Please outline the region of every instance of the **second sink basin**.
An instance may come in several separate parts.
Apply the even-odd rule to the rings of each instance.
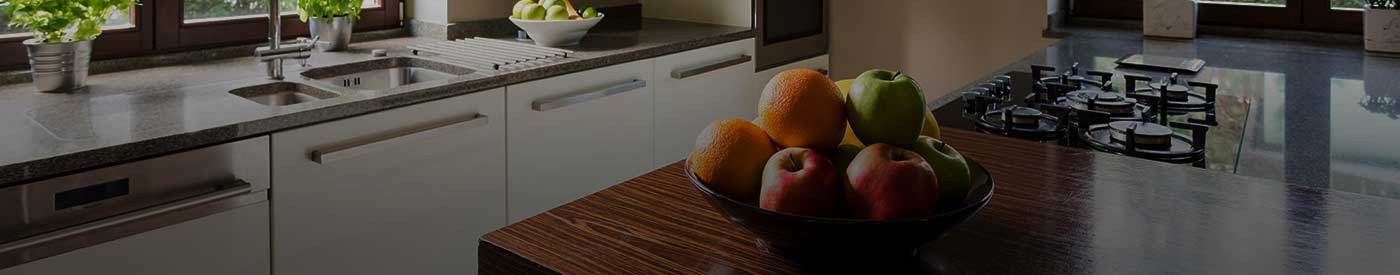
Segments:
[[[240,88],[232,90],[228,93],[268,106],[285,106],[337,97],[338,94],[308,86],[303,84],[288,82],[275,82],[270,83]]]
[[[301,73],[304,77],[341,87],[362,90],[380,91],[420,83],[441,80],[476,73],[473,70],[461,67],[423,59],[404,57],[395,57],[310,69]]]

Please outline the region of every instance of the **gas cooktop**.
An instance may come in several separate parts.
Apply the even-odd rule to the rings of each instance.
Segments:
[[[1097,71],[1080,72],[1077,64],[1068,68],[1060,69],[1044,66],[1032,66],[1030,72],[1014,72],[992,78],[961,94],[961,98],[938,108],[934,112],[942,127],[956,128],[1041,142],[1088,149],[1172,163],[1178,163],[1234,173],[1249,103],[1237,97],[1218,94],[1219,85],[1185,80],[1175,74],[1154,79],[1148,76],[1124,74],[1115,81],[1116,73]]]

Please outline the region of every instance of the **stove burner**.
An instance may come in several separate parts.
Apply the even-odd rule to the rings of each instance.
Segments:
[[[972,118],[980,131],[993,134],[1022,138],[1040,141],[1051,141],[1063,139],[1064,130],[1059,118],[1045,113],[1037,109],[1025,107],[1013,106],[1006,108],[975,115]]]
[[[1174,132],[1169,128],[1160,124],[1134,121],[1116,121],[1108,124],[1111,139],[1117,142],[1124,143],[1129,142],[1129,133],[1132,132],[1134,145],[1146,148],[1160,148],[1171,145],[1170,138]]]
[[[1066,106],[1079,111],[1097,111],[1109,113],[1112,120],[1143,120],[1147,115],[1149,107],[1143,104],[1139,104],[1137,99],[1129,98],[1120,93],[1103,91],[1094,89],[1087,89],[1068,93],[1056,102],[1057,105]]]
[[[1088,130],[1079,133],[1079,137],[1091,148],[1101,151],[1173,163],[1195,163],[1199,166],[1205,155],[1205,136],[1207,126],[1188,123],[1172,123],[1172,127],[1187,129],[1191,131],[1191,136],[1176,133],[1169,127],[1159,124],[1147,122],[1127,121],[1116,121],[1110,123],[1091,126]]]
[[[1091,90],[1104,91],[1111,90],[1111,81],[1113,73],[1094,71],[1087,71],[1086,75],[1097,77],[1097,80],[1079,74],[1078,63],[1074,63],[1068,71],[1060,75],[1045,77],[1045,73],[1055,73],[1055,68],[1046,66],[1032,65],[1032,77],[1035,81],[1033,92],[1026,100],[1028,104],[1047,103],[1056,99],[1071,91]]]
[[[1039,110],[1025,107],[1014,107],[1010,113],[1012,125],[1018,127],[1037,128],[1041,123],[1041,119],[1044,113]]]
[[[1166,80],[1159,82],[1152,82],[1151,78],[1143,76],[1125,75],[1127,91],[1135,95],[1144,95],[1164,98],[1167,102],[1166,111],[1178,113],[1197,112],[1209,112],[1213,113],[1215,104],[1218,85],[1191,81],[1184,85],[1178,84],[1179,75],[1174,73]],[[1149,82],[1148,87],[1138,89],[1138,83]],[[1201,88],[1206,91],[1202,93],[1193,92],[1193,88]]]

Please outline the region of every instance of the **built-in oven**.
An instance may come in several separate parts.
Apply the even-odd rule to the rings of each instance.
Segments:
[[[265,274],[270,271],[270,211],[267,193],[270,187],[270,143],[268,137],[259,137],[19,185],[0,188],[0,274]]]
[[[830,7],[829,0],[754,0],[754,6],[757,31],[756,60],[757,71],[761,71],[809,58],[827,54],[829,46],[829,29],[828,22]]]

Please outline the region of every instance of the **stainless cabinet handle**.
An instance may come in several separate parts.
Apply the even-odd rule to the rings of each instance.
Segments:
[[[536,101],[532,102],[532,109],[536,111],[547,111],[595,99],[639,89],[646,87],[646,81],[642,80],[633,80],[626,83],[600,90],[580,93],[568,94]]]
[[[80,235],[103,234],[100,230],[129,223],[136,221],[191,208],[251,193],[253,189],[252,185],[238,179],[233,186],[210,193],[121,215],[28,238],[0,245],[0,256],[17,251],[22,251],[56,241]],[[184,221],[178,220],[165,221],[160,227],[178,223]]]
[[[466,129],[479,127],[485,125],[489,122],[489,118],[484,115],[476,114],[465,118],[455,119],[409,130],[403,133],[394,134],[384,138],[372,141],[334,147],[329,149],[312,151],[310,159],[321,164],[329,164],[336,161],[347,159],[407,143],[411,143],[443,135],[459,129]]]
[[[692,67],[678,69],[671,72],[671,77],[675,79],[683,79],[721,69],[745,63],[753,60],[752,56],[746,55],[740,55],[735,57],[712,63],[700,65]]]

